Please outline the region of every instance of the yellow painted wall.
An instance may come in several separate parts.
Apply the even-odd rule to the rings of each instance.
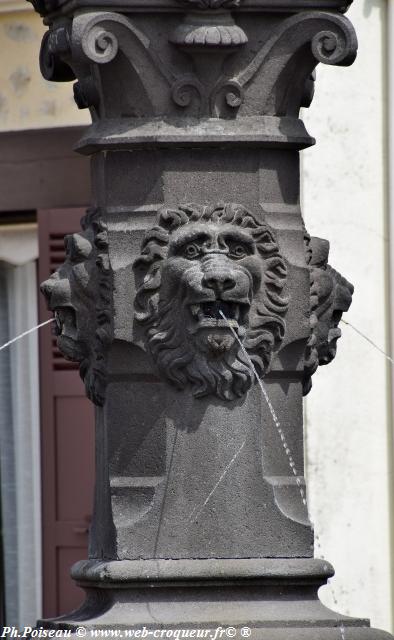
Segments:
[[[48,82],[42,78],[39,68],[39,53],[42,36],[46,29],[40,17],[29,8],[26,10],[0,13],[0,131],[66,126],[88,123],[90,120],[88,110],[79,111],[73,100],[72,83],[56,83]]]

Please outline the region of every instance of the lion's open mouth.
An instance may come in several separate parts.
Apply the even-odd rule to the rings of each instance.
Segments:
[[[59,336],[65,333],[75,333],[76,329],[76,321],[75,312],[73,308],[69,307],[62,307],[54,310],[55,325],[54,330],[55,335]]]
[[[218,300],[189,305],[193,317],[197,322],[197,328],[212,327],[219,327],[228,328],[228,325],[236,329],[243,323],[248,309],[248,305],[233,302]]]
[[[87,343],[78,339],[78,331],[76,323],[76,313],[74,307],[58,307],[54,309],[54,315],[55,323],[53,324],[58,346],[63,356],[67,360],[81,362],[84,358],[88,357],[88,348]]]

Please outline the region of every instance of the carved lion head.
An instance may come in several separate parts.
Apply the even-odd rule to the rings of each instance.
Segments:
[[[319,365],[327,365],[335,358],[337,350],[337,342],[341,335],[341,330],[339,326],[343,313],[347,311],[351,305],[354,286],[328,264],[330,246],[328,241],[317,237],[312,237],[305,231],[304,237],[307,263],[310,271],[310,305],[311,313],[310,318],[311,334],[306,348],[303,390],[305,396],[312,389],[312,377]]]
[[[191,204],[159,210],[157,225],[147,233],[143,242],[141,254],[135,263],[137,273],[136,320],[144,325],[146,344],[161,374],[181,389],[191,384],[193,394],[198,397],[213,394],[227,400],[242,396],[251,386],[253,379],[250,365],[234,333],[248,352],[259,374],[263,375],[268,371],[273,354],[279,349],[284,337],[288,300],[283,294],[287,271],[272,231],[242,206],[235,204],[218,204],[210,207]]]

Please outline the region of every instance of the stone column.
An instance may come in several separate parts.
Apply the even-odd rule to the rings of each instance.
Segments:
[[[377,639],[390,636],[369,630],[368,621],[345,618],[322,607],[316,591],[334,573],[327,562],[313,559],[313,530],[307,514],[303,461],[302,396],[311,389],[311,378],[318,366],[334,359],[341,315],[349,307],[354,287],[328,264],[329,243],[306,233],[299,204],[299,151],[314,143],[298,115],[312,101],[316,63],[349,66],[356,56],[357,41],[353,28],[344,15],[348,3],[340,0],[69,0],[36,0],[34,4],[49,26],[41,50],[41,69],[46,80],[75,81],[74,94],[78,107],[91,109],[92,124],[78,144],[78,152],[91,155],[93,185],[92,206],[82,221],[82,231],[66,239],[67,261],[42,287],[57,320],[58,345],[67,357],[78,361],[89,398],[97,405],[97,477],[94,521],[91,530],[89,559],[74,566],[73,577],[88,593],[84,607],[59,620],[45,621],[46,626],[167,629],[233,627],[241,638],[241,627],[251,627],[253,637],[269,640]]]

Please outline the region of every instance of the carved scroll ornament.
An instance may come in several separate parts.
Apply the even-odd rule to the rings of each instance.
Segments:
[[[239,109],[241,115],[257,115],[297,116],[301,105],[305,105],[305,83],[309,83],[312,71],[318,62],[331,65],[350,65],[356,56],[357,40],[353,27],[345,16],[318,11],[292,15],[283,20],[257,49],[249,42],[250,51],[237,62],[237,52],[247,50],[249,35],[236,21],[230,11],[214,10],[235,8],[237,3],[210,0],[184,0],[182,4],[199,10],[186,14],[175,28],[168,33],[168,50],[164,59],[159,55],[149,37],[128,17],[112,11],[92,11],[76,16],[72,23],[65,22],[53,27],[43,38],[41,54],[41,70],[47,80],[63,81],[78,77],[76,95],[79,108],[91,107],[93,118],[107,111],[102,98],[109,89],[110,75],[100,79],[100,66],[112,63],[121,53],[125,58],[130,75],[125,79],[124,92],[128,113],[134,113],[137,103],[145,104],[143,109],[157,116],[172,113],[179,116],[179,106],[188,115],[202,115],[218,117],[233,117]],[[189,55],[189,65],[185,65],[183,59],[172,56],[174,46]],[[232,68],[237,71],[231,74],[224,63],[229,56],[233,56]],[[97,66],[96,74],[92,74],[92,62]],[[293,72],[297,60],[297,73]]]

